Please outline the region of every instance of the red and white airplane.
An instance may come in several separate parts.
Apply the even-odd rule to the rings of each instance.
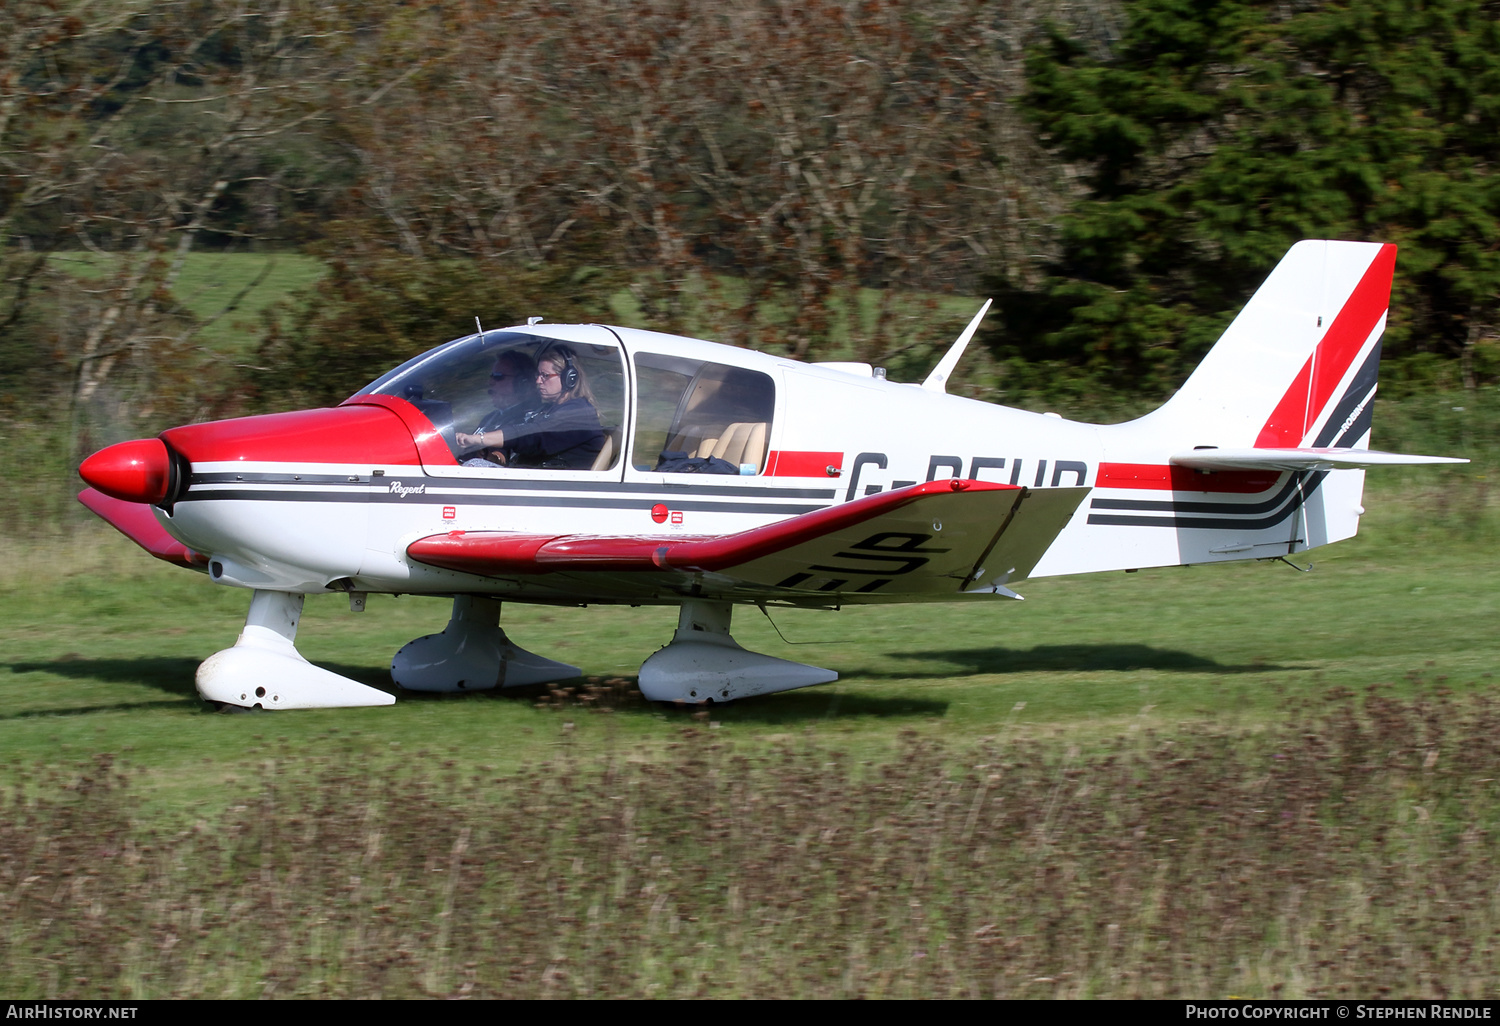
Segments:
[[[863,603],[1015,599],[1019,581],[1064,574],[1283,557],[1356,534],[1366,466],[1466,461],[1367,450],[1396,249],[1390,245],[1308,240],[1294,245],[1179,392],[1157,412],[1128,423],[1101,427],[945,395],[945,385],[984,313],[983,309],[923,383],[896,383],[865,363],[808,364],[692,339],[612,326],[539,324],[476,333],[413,358],[336,407],[191,425],[103,449],[82,463],[82,502],[153,555],[254,593],[237,644],[207,658],[196,674],[200,695],[221,705],[280,709],[391,704],[395,697],[306,662],[293,645],[305,594],[344,591],[357,611],[369,592],[452,596],[454,612],[444,632],[411,641],[392,660],[394,682],[416,692],[476,690],[569,679],[579,670],[518,648],[498,625],[502,602],[671,604],[681,608],[676,634],[640,667],[640,691],[654,701],[721,701],[833,681],[837,673],[743,650],[729,634],[735,604],[824,607]],[[527,401],[507,409],[499,382],[520,377]]]

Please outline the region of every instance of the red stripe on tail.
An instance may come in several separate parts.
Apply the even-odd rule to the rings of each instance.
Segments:
[[[1296,447],[1301,444],[1364,344],[1388,308],[1397,247],[1387,243],[1380,250],[1319,343],[1259,433],[1255,445],[1262,448]]]

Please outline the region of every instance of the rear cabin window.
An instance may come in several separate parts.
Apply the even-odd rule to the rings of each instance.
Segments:
[[[635,357],[638,394],[637,423],[631,459],[636,470],[670,473],[711,473],[757,475],[764,469],[776,394],[772,378],[764,373],[733,366],[642,352]]]

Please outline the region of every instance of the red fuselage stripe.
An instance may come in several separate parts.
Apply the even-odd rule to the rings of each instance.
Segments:
[[[842,470],[843,452],[791,451],[771,451],[764,476],[820,477],[828,477],[827,468],[831,466]]]
[[[1276,471],[1230,471],[1206,473],[1174,465],[1101,463],[1095,485],[1102,488],[1137,489],[1188,492],[1257,493],[1265,491],[1277,484],[1280,474]]]

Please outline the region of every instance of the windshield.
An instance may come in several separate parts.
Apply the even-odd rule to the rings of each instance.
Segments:
[[[620,353],[615,347],[560,340],[529,332],[491,331],[452,342],[415,357],[357,393],[393,395],[412,403],[435,425],[459,462],[467,466],[503,466],[548,469],[606,470],[618,459],[618,435],[624,408],[624,380]]]

